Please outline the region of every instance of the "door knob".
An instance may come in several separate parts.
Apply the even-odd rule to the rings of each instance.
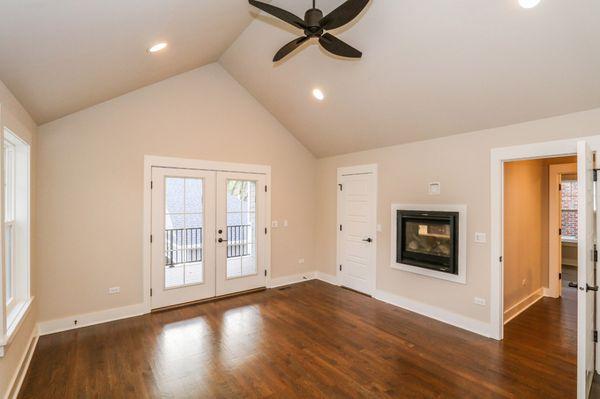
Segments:
[[[374,240],[373,239],[369,237],[370,238],[363,239],[364,242],[366,242],[370,243]]]
[[[221,238],[218,238],[218,241],[219,243],[226,242],[229,240],[225,240]]]
[[[596,292],[600,289],[599,288],[598,286],[591,286],[588,284],[586,284],[585,292],[592,291]],[[572,288],[578,288],[578,284],[575,282],[569,282],[568,286]],[[580,289],[580,290],[584,290],[582,286]]]

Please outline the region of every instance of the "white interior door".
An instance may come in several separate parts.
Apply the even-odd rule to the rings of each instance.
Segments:
[[[245,173],[217,172],[217,254],[216,289],[217,295],[225,295],[236,292],[241,292],[266,286],[266,272],[267,268],[265,252],[266,246],[266,175]]]
[[[215,295],[215,172],[195,170],[161,168],[153,167],[152,172],[153,187],[152,192],[152,288],[151,304],[153,309],[209,298]]]
[[[338,232],[339,258],[339,267],[338,274],[341,285],[371,295],[375,287],[376,231],[376,195],[377,187],[376,176],[374,172],[357,173],[351,169],[347,174],[341,173],[338,178],[339,188],[338,204],[339,220]]]
[[[584,399],[588,397],[594,371],[594,344],[593,335],[594,325],[593,321],[594,315],[595,291],[588,288],[595,288],[594,255],[595,230],[594,209],[594,189],[593,174],[594,162],[592,152],[585,141],[579,141],[578,146],[578,272],[578,347],[577,370],[577,399]]]

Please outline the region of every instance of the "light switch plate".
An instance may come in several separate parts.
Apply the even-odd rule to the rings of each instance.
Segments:
[[[478,243],[486,243],[487,240],[486,233],[476,232],[475,235],[475,242]]]
[[[273,220],[271,224],[271,227],[274,228],[278,228],[278,222],[277,220]]]

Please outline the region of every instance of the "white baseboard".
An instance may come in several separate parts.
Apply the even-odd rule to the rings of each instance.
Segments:
[[[51,320],[38,323],[38,327],[39,335],[45,335],[75,329],[137,316],[148,313],[147,307],[142,303],[132,305],[100,311]],[[268,284],[268,288],[274,288],[310,280],[315,279],[315,272],[308,272],[300,274],[269,279]]]
[[[340,284],[337,277],[329,274],[317,271],[316,273],[315,271],[315,279],[317,279],[333,285],[337,285],[339,286]]]
[[[551,288],[546,287],[542,287],[542,296],[547,297],[558,298],[558,295],[557,295],[549,289]]]
[[[419,314],[445,323],[457,327],[486,337],[490,337],[490,324],[477,320],[434,306],[403,297],[381,290],[376,290],[373,296],[376,299],[402,308]]]
[[[8,386],[6,394],[4,397],[6,399],[16,399],[19,393],[22,384],[26,375],[37,344],[38,338],[37,329],[34,327],[31,336],[28,342],[28,346],[23,354],[18,366],[12,379]]]
[[[504,324],[506,324],[535,303],[539,300],[544,297],[544,289],[540,288],[506,310],[504,312]]]
[[[288,276],[272,278],[268,281],[267,288],[273,288],[299,283],[305,281],[314,280],[316,272],[309,272]]]
[[[147,310],[143,303],[132,305],[79,315],[72,316],[38,323],[38,327],[39,335],[45,335],[98,324],[138,316],[147,313]]]
[[[376,290],[373,297],[379,300],[437,320],[487,337],[490,337],[490,324],[457,314],[440,308],[403,297],[381,290]],[[58,319],[38,323],[39,335],[45,335],[93,325],[137,316],[147,313],[144,303],[133,305]],[[338,277],[317,271],[312,271],[299,274],[268,279],[267,288],[275,288],[316,279],[335,285],[339,285]]]

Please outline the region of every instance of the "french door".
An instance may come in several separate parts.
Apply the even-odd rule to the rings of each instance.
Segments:
[[[218,172],[217,177],[217,267],[216,292],[219,296],[265,286],[266,278],[266,268],[259,266],[265,263],[264,251],[266,239],[266,231],[265,218],[260,216],[265,214],[265,176],[261,175],[240,173]]]
[[[262,287],[266,285],[266,258],[264,253],[266,246],[266,217],[265,175],[214,171],[152,167],[152,292],[151,296],[152,308],[156,309]]]

